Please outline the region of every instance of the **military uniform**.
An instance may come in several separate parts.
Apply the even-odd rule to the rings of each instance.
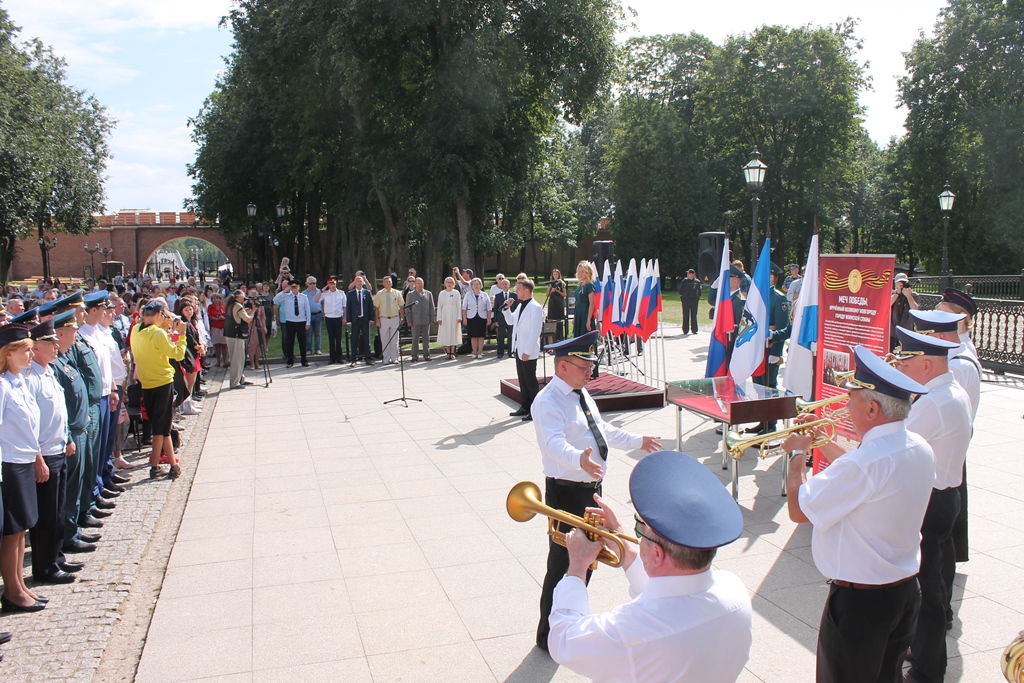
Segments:
[[[75,364],[73,353],[74,349],[70,349],[67,353],[59,355],[54,364],[53,368],[63,389],[68,413],[68,422],[71,439],[75,446],[75,453],[67,458],[68,475],[67,480],[67,492],[65,501],[64,542],[69,543],[77,540],[79,532],[78,524],[83,476],[83,467],[87,451],[87,432],[89,424],[89,399],[88,390],[84,377]]]
[[[86,447],[81,464],[82,474],[78,523],[81,525],[87,516],[94,502],[93,490],[100,447],[100,404],[102,399],[103,385],[101,372],[98,359],[94,350],[79,336],[67,354],[82,377],[87,388],[88,406],[88,420],[86,432]]]

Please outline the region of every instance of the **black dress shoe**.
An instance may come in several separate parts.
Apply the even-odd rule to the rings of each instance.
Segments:
[[[310,367],[310,365],[308,362],[304,362],[300,364],[302,365],[300,366],[305,367]]]
[[[98,533],[87,533],[81,532],[78,537],[82,541],[89,543],[96,543],[102,538],[102,534]]]
[[[0,632],[0,645],[4,644],[8,642],[12,639],[13,635],[11,632]]]
[[[65,544],[62,547],[62,551],[69,554],[94,552],[96,549],[96,545],[80,540],[76,540]]]
[[[95,518],[99,519],[103,519],[108,517],[112,515],[113,511],[102,507],[98,507],[98,508],[91,510],[89,514]]]
[[[529,414],[529,412],[521,408],[508,414],[512,417],[522,417]]]
[[[744,433],[751,434],[763,434],[765,426],[763,422],[758,424],[744,430]]]
[[[88,528],[102,528],[104,523],[92,515],[88,515],[80,524],[80,526]]]
[[[527,422],[533,421],[532,415],[526,414],[528,415],[526,415],[522,417],[522,421]]]
[[[64,571],[58,570],[47,575],[37,576],[33,575],[34,580],[38,583],[47,584],[67,584],[75,582],[77,578],[73,573],[69,573]]]
[[[73,574],[80,571],[85,567],[84,563],[68,561],[60,562],[59,561],[58,565],[61,570],[65,572]]]
[[[116,484],[124,484],[130,482],[130,478],[114,473],[110,479]]]
[[[111,492],[115,494],[119,495],[127,490],[124,486],[122,486],[115,482],[111,481],[109,484],[105,483],[102,492],[105,495]],[[113,497],[117,497],[116,495]]]
[[[104,488],[100,494],[100,499],[111,501],[121,495],[119,491],[112,489]]]
[[[7,613],[32,612],[40,611],[46,607],[46,603],[36,600],[33,604],[26,606],[19,605],[10,601],[5,597],[0,597],[0,611]]]
[[[287,363],[286,366],[286,368],[292,368],[294,364],[292,363]]]

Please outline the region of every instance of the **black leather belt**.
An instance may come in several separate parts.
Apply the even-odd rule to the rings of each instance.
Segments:
[[[916,574],[891,583],[883,584],[861,584],[838,579],[831,579],[829,583],[844,588],[849,588],[857,590],[861,590],[884,589],[900,585],[915,578]]]
[[[601,483],[601,481],[589,482],[585,482],[560,479],[548,477],[547,481],[563,487],[583,489],[596,489]]]

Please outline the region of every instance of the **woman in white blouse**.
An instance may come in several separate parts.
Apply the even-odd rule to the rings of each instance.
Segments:
[[[461,328],[462,308],[461,294],[455,288],[455,280],[451,277],[447,277],[444,282],[445,290],[439,293],[437,298],[436,311],[438,323],[438,343],[445,348],[446,356],[450,360],[455,358],[455,348],[461,341],[462,332]]]
[[[2,517],[3,535],[0,541],[0,573],[4,586],[0,609],[3,613],[40,611],[47,604],[26,586],[23,574],[25,547],[25,533],[38,522],[38,511],[36,482],[45,482],[49,475],[39,447],[39,408],[22,374],[31,364],[33,342],[27,338],[29,330],[19,325],[0,327],[0,426],[0,451],[2,455]]]
[[[482,354],[487,328],[490,324],[492,307],[488,295],[482,291],[482,281],[478,278],[473,278],[471,282],[471,291],[467,293],[462,305],[463,324],[467,327],[467,332],[471,343],[473,358],[478,359],[482,358]]]

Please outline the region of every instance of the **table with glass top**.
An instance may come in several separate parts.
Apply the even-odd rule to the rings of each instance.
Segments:
[[[791,419],[798,414],[796,403],[797,395],[779,389],[757,385],[750,380],[738,385],[729,376],[670,382],[666,383],[666,400],[677,408],[676,425],[676,450],[682,450],[682,413],[683,409],[722,424],[722,469],[728,469],[728,461],[732,459],[732,493],[734,498],[738,498],[738,460],[730,458],[725,439],[731,425]],[[788,463],[784,462],[782,494],[785,495]]]

